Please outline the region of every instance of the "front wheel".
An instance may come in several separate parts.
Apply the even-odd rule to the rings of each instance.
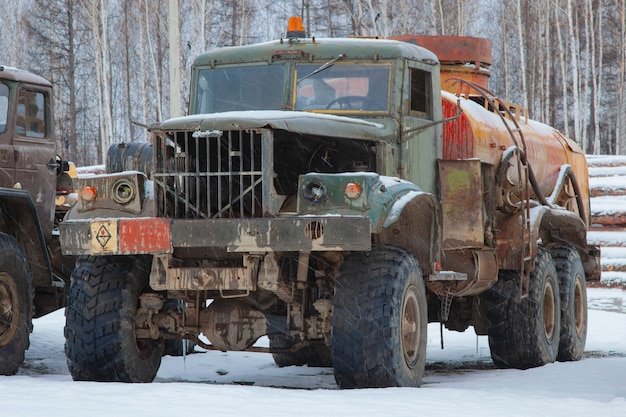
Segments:
[[[147,289],[150,269],[150,258],[118,256],[101,257],[85,256],[79,258],[72,276],[68,297],[65,332],[66,342],[65,349],[69,371],[74,380],[127,382],[151,382],[155,377],[160,365],[163,348],[162,340],[137,339],[135,335],[135,324],[138,299],[142,292]]]
[[[427,309],[425,287],[417,259],[409,252],[401,248],[386,246],[375,246],[371,252],[355,253],[345,259],[340,269],[336,283],[333,301],[332,332],[331,341],[335,378],[340,388],[389,387],[393,386],[418,387],[421,383],[425,367],[427,322]]]
[[[32,277],[26,257],[21,247],[13,237],[5,234],[0,234],[0,375],[14,375],[18,370],[19,365],[24,361],[25,352],[29,345],[29,335],[32,330],[32,320],[33,306],[31,286]]]
[[[554,262],[549,252],[540,247],[534,269],[530,275],[528,295],[517,302],[519,275],[514,273],[501,272],[498,280],[487,294],[488,338],[492,359],[495,365],[501,368],[512,368],[525,369],[541,366],[555,361],[558,352],[560,336],[560,300],[557,273]]]

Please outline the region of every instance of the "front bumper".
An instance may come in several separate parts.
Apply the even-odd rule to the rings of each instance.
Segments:
[[[163,218],[127,218],[80,220],[66,220],[60,224],[60,240],[64,255],[109,255],[162,254],[173,253],[175,248],[217,248],[232,252],[312,251],[365,251],[371,249],[371,223],[369,217],[357,216],[307,216],[282,217],[280,218],[244,218],[232,219],[186,220]]]

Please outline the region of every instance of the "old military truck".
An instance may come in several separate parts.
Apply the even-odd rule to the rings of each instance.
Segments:
[[[24,352],[28,347],[33,317],[39,317],[63,307],[65,303],[65,288],[74,265],[74,257],[63,257],[59,243],[58,225],[72,203],[74,194],[72,179],[68,173],[71,164],[57,156],[54,131],[52,85],[46,80],[29,72],[5,66],[0,66],[0,375],[10,375],[16,373],[24,358]]]
[[[558,360],[578,360],[584,348],[587,326],[585,279],[599,277],[599,249],[588,246],[589,201],[586,159],[579,147],[554,129],[529,119],[526,110],[493,96],[486,89],[491,44],[485,39],[439,38],[432,42],[437,54],[419,44],[431,38],[407,37],[401,40],[305,38],[302,30],[291,30],[284,39],[254,45],[216,49],[197,57],[191,72],[190,114],[151,126],[151,148],[139,147],[136,157],[125,156],[125,171],[81,180],[78,201],[60,226],[63,253],[79,256],[69,292],[65,331],[67,363],[74,380],[151,381],[157,372],[165,339],[186,338],[205,348],[225,351],[250,349],[260,336],[268,335],[270,351],[278,365],[332,366],[339,387],[420,386],[425,364],[427,322],[437,321],[458,332],[473,326],[477,334],[488,335],[494,363],[501,367],[530,368]],[[142,148],[153,153],[150,169],[142,170],[132,162],[144,160]]]

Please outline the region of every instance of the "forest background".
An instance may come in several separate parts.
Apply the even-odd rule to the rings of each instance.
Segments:
[[[216,47],[250,44],[284,37],[288,17],[302,15],[307,33],[316,37],[367,36],[384,37],[407,34],[473,36],[489,38],[493,44],[490,89],[500,97],[528,108],[531,117],[555,127],[578,142],[588,154],[626,154],[626,23],[625,0],[257,0],[1,0],[0,7],[0,64],[24,68],[48,79],[55,85],[55,110],[59,153],[81,166],[104,163],[103,152],[114,142],[149,139],[145,125],[169,118],[170,98],[169,73],[170,64],[168,36],[170,3],[178,4],[180,85],[178,89],[182,112],[186,113],[191,63],[198,54]]]

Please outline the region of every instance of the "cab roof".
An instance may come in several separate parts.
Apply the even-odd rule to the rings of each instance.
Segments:
[[[437,65],[439,61],[436,55],[427,49],[411,43],[393,40],[369,38],[318,38],[276,40],[252,45],[218,48],[202,54],[197,57],[194,63],[195,66],[211,66],[225,64],[236,64],[246,62],[270,62],[274,60],[291,58],[321,61],[333,59],[343,53],[342,60],[363,59],[381,60],[405,58]]]
[[[41,86],[52,87],[52,85],[49,81],[44,78],[27,71],[8,66],[0,65],[0,79],[4,79],[14,81],[24,82],[41,85]]]

